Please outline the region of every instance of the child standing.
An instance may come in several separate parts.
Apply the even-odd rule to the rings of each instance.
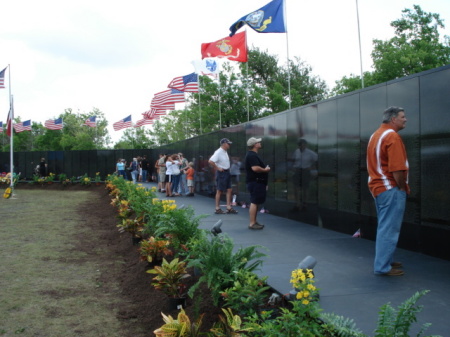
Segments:
[[[189,162],[187,167],[184,170],[186,174],[187,184],[187,185],[189,189],[189,194],[188,192],[187,196],[194,196],[194,186],[195,188],[194,177],[195,171],[193,168],[194,165],[193,162]]]

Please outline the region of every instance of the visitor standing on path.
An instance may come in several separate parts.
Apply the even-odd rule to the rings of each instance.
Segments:
[[[410,191],[408,183],[408,176],[409,166],[404,144],[397,132],[405,128],[407,121],[403,107],[390,107],[384,111],[381,126],[371,136],[367,150],[367,168],[369,176],[368,187],[374,198],[378,220],[374,266],[374,273],[378,275],[397,276],[403,276],[402,263],[393,260],[402,224],[406,203],[406,198]]]
[[[265,226],[257,222],[257,218],[258,206],[264,204],[266,199],[268,179],[268,174],[270,171],[270,167],[264,163],[258,155],[258,151],[262,148],[261,141],[263,139],[252,137],[247,141],[248,151],[245,158],[246,180],[247,188],[250,194],[249,221],[249,229],[262,230]]]
[[[220,140],[220,146],[214,153],[209,160],[209,164],[216,170],[216,185],[217,189],[215,199],[215,214],[237,214],[238,212],[231,207],[232,188],[231,187],[230,162],[228,151],[232,143],[228,138],[224,138]],[[226,194],[226,204],[227,210],[223,211],[220,207],[220,203],[221,195],[225,192]]]

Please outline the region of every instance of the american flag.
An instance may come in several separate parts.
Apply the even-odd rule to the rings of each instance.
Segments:
[[[174,89],[170,89],[158,93],[154,95],[153,100],[152,98],[151,108],[171,110],[175,109],[174,103],[181,103],[185,102],[184,93],[184,92]]]
[[[59,118],[55,120],[46,120],[44,124],[44,127],[51,130],[60,130],[64,127],[62,118]]]
[[[142,119],[138,121],[137,121],[135,125],[133,126],[136,128],[140,127],[144,125],[150,125],[154,123],[153,120],[149,119]]]
[[[31,120],[27,120],[29,121],[19,122],[21,123],[15,123],[14,126],[15,131],[18,133],[25,131],[31,131]]]
[[[191,73],[191,74],[174,78],[170,83],[169,82],[168,88],[176,89],[183,92],[190,92],[197,93],[199,88],[198,83],[198,75],[195,73]]]
[[[3,69],[0,73],[0,88],[5,88],[4,83],[5,73],[7,68]]]
[[[165,115],[167,110],[165,109],[159,109],[151,108],[150,110],[143,113],[144,119],[158,119],[159,117],[160,116]]]
[[[131,115],[129,115],[129,116],[113,124],[113,127],[115,131],[121,130],[121,129],[130,127],[132,126],[132,122]]]
[[[0,131],[2,134],[3,130],[3,124],[4,123],[0,122]]]
[[[94,127],[98,126],[96,124],[96,116],[91,116],[93,117],[89,117],[85,122],[84,125],[86,125],[90,127]]]

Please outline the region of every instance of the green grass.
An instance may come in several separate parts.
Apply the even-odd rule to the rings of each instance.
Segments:
[[[86,212],[76,212],[83,206],[95,201],[96,194],[89,191],[16,190],[12,199],[0,199],[0,336],[43,336],[47,337],[94,336],[123,336],[113,306],[119,299],[115,295],[118,285],[109,285],[108,291],[102,288],[99,278],[101,272],[106,272],[105,267],[89,254],[76,249],[78,233],[89,231],[86,214],[93,211],[86,207]],[[101,254],[103,247],[95,247],[93,255]]]

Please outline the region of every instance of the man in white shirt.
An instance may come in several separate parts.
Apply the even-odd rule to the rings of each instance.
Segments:
[[[230,164],[230,160],[227,152],[230,147],[232,143],[229,139],[225,138],[220,140],[220,146],[211,157],[209,160],[209,164],[216,170],[216,181],[217,189],[215,199],[215,214],[237,214],[238,212],[231,207],[231,202],[232,190],[231,185]],[[220,202],[221,196],[223,192],[226,192],[226,199],[227,209],[225,213],[220,207]]]

